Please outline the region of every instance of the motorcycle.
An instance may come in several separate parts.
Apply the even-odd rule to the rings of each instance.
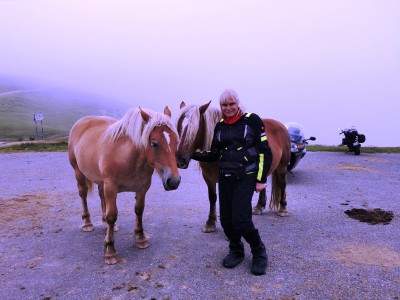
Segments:
[[[351,128],[345,128],[344,130],[340,129],[339,128],[340,132],[339,134],[344,134],[344,138],[342,138],[342,144],[340,144],[348,147],[348,152],[354,152],[355,155],[360,155],[361,151],[360,149],[361,147],[361,143],[365,142],[366,138],[364,134],[359,134],[357,130],[353,127]]]
[[[301,159],[305,156],[307,151],[306,148],[308,141],[314,141],[317,139],[311,135],[308,139],[305,138],[304,133],[302,126],[298,123],[294,122],[290,122],[285,124],[285,125],[288,130],[290,136],[291,144],[291,154],[290,161],[288,165],[288,170],[293,176],[292,170],[297,166]]]

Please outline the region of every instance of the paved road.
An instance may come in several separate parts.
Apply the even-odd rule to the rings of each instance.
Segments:
[[[400,182],[400,154],[362,154],[358,156],[344,153],[326,153],[310,152],[288,178],[287,197],[290,215],[284,219],[269,211],[253,218],[266,244],[270,262],[266,276],[257,277],[250,274],[251,255],[246,245],[246,260],[234,270],[221,267],[221,260],[228,248],[219,223],[217,232],[210,234],[202,233],[201,228],[208,214],[207,192],[195,163],[181,173],[183,182],[177,191],[165,192],[157,176],[148,194],[144,218],[144,228],[150,238],[151,247],[141,250],[133,247],[134,210],[134,193],[121,193],[118,198],[120,231],[116,232],[116,246],[121,261],[116,265],[108,266],[103,263],[103,244],[105,227],[101,222],[100,205],[96,195],[90,196],[89,205],[96,228],[92,233],[81,233],[81,208],[72,169],[69,165],[66,153],[38,153],[0,154],[0,216],[3,225],[0,229],[0,299],[297,299],[400,299],[400,199],[398,186]],[[393,211],[395,217],[389,225],[369,225],[350,218],[343,211],[352,208],[377,208]]]

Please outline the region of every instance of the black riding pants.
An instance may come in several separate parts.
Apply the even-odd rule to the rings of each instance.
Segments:
[[[232,241],[238,241],[242,236],[254,231],[255,227],[252,220],[252,196],[253,196],[256,184],[256,173],[246,174],[243,178],[239,179],[226,178],[221,174],[219,178],[219,192],[220,214],[220,222],[228,239]]]

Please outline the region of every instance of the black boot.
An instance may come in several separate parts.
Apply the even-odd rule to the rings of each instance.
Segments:
[[[225,257],[222,262],[223,266],[226,268],[233,268],[235,267],[244,260],[244,247],[243,243],[239,240],[234,242],[230,240],[229,247],[230,251],[229,252]]]
[[[266,269],[268,264],[268,256],[266,253],[266,248],[259,235],[258,230],[255,230],[250,233],[243,236],[245,239],[250,245],[253,256],[251,271],[254,275],[263,275],[266,273]]]
[[[255,248],[252,248],[253,259],[251,268],[251,272],[255,275],[264,275],[266,272],[266,270],[268,262],[268,255],[266,254],[266,250],[265,245],[261,241],[259,245],[259,246]]]

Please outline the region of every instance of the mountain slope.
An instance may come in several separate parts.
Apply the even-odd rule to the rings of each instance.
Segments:
[[[44,117],[43,126],[45,139],[52,138],[63,137],[67,136],[72,125],[81,117],[91,115],[105,115],[120,118],[125,112],[127,108],[125,105],[105,100],[98,97],[66,92],[54,91],[28,90],[20,90],[11,86],[0,86],[0,140],[27,140],[36,138],[36,127],[33,117],[33,113],[42,113]],[[38,122],[39,140],[41,137],[41,123]]]

